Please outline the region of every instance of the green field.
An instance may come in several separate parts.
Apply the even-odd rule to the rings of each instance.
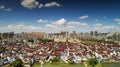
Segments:
[[[106,63],[108,64],[103,64],[103,67],[120,67],[120,63]]]
[[[51,63],[53,64],[48,63],[47,64],[43,64],[43,66],[42,67],[84,67],[84,65],[82,64],[72,64],[60,63]],[[40,63],[36,63],[31,67],[41,67],[41,66]]]
[[[43,64],[43,66],[42,67],[84,67],[84,65],[82,64],[71,64],[59,63],[50,63],[52,64],[48,63],[47,64]],[[106,64],[102,64],[104,65],[101,67],[120,67],[120,63],[110,63]],[[41,67],[41,66],[40,63],[36,63],[31,67]]]

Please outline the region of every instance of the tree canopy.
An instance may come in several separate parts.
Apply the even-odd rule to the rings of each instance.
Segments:
[[[17,59],[10,64],[10,65],[14,67],[23,67],[23,63],[21,59]]]
[[[96,67],[94,66],[98,64],[98,60],[96,58],[93,58],[89,59],[88,63],[90,67]]]

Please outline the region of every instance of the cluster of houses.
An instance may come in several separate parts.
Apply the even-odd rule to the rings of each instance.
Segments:
[[[105,43],[93,44],[77,43],[68,43],[64,42],[58,43],[50,42],[44,43],[36,42],[32,43],[34,42],[24,42],[26,41],[20,42],[10,42],[4,41],[4,42],[0,44],[3,47],[0,47],[0,48],[5,47],[5,51],[0,53],[0,65],[1,65],[12,62],[16,59],[19,58],[23,61],[26,65],[32,62],[33,64],[36,61],[40,61],[40,63],[42,59],[43,62],[52,62],[50,61],[56,57],[59,58],[60,61],[62,62],[69,63],[70,61],[74,61],[75,63],[79,63],[83,61],[87,61],[89,58],[93,58],[97,57],[98,58],[101,60],[108,62],[120,62],[120,44],[115,44],[109,43],[111,44]]]

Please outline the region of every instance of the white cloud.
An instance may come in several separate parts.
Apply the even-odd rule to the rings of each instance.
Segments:
[[[102,24],[98,23],[94,24],[96,25],[92,25],[96,27],[97,26],[102,26]]]
[[[47,24],[46,23],[45,28],[48,32],[48,30],[51,31],[57,32],[56,31],[58,32],[61,31],[68,31],[77,30],[81,29],[79,30],[83,30],[87,29],[87,26],[88,24],[84,22],[78,22],[72,21],[70,22],[63,18],[62,18],[58,20],[50,23],[51,24]]]
[[[12,32],[10,31],[19,32],[17,33],[22,32],[32,32],[41,31],[43,29],[41,27],[33,26],[34,25],[29,26],[25,25],[26,24],[19,22],[21,23],[16,24],[12,24],[7,26],[1,27],[0,30],[2,32]]]
[[[60,4],[56,2],[52,2],[44,4],[40,3],[36,0],[22,0],[21,4],[22,6],[30,9],[38,7],[36,8],[49,7],[58,6],[56,7],[62,6]]]
[[[3,10],[7,11],[11,11],[13,9],[10,8],[8,8]]]
[[[79,26],[87,26],[88,24],[84,22],[76,22],[72,21],[68,23],[68,25],[72,25]]]
[[[83,22],[77,22],[73,21],[69,22],[67,20],[63,18],[62,18],[58,20],[54,22],[53,22],[50,24],[46,24],[45,27],[54,28],[59,28],[57,29],[65,28],[63,29],[68,28],[66,29],[70,28],[68,29],[74,28],[78,28],[76,27],[82,26],[83,27],[89,25],[87,23]]]
[[[65,28],[69,29],[76,28],[76,26],[71,25],[67,25]]]
[[[2,32],[8,32],[12,31],[19,32],[35,32],[39,31],[52,32],[68,31],[75,31],[73,30],[80,32],[87,32],[93,30],[95,30],[103,32],[104,32],[119,31],[120,27],[118,25],[118,27],[114,25],[106,25],[108,26],[98,23],[97,23],[94,25],[90,25],[85,22],[81,22],[77,21],[79,22],[75,21],[67,21],[66,19],[62,18],[61,19],[54,21],[50,22],[52,23],[47,23],[47,25],[46,22],[48,22],[48,20],[42,20],[44,19],[37,20],[41,23],[44,23],[46,24],[45,26],[41,27],[32,25],[26,25],[22,22],[20,22],[16,24],[12,24],[2,27],[1,25],[0,30]]]
[[[0,4],[0,9],[4,9],[6,7],[4,5]]]
[[[118,18],[116,18],[115,21],[119,23],[117,24],[120,24],[120,19]]]
[[[51,3],[47,3],[43,6],[45,7],[49,7],[56,6],[61,6],[59,3],[55,2],[49,2]]]
[[[49,7],[53,7],[54,6],[58,7],[61,6],[59,3],[55,2],[49,2],[51,3],[41,4],[43,3],[39,4],[38,8]]]
[[[39,19],[37,22],[40,23],[45,23],[49,21],[47,20]]]
[[[83,16],[80,16],[79,19],[86,19],[90,17],[87,15]]]
[[[61,26],[65,26],[67,22],[67,20],[63,18],[59,20],[52,23],[54,25]]]
[[[10,8],[5,7],[3,4],[0,4],[0,10],[9,11],[13,10]]]
[[[115,26],[104,26],[102,27],[96,27],[93,29],[98,30],[105,30],[103,31],[108,30],[113,30],[114,28],[114,30],[118,28]]]
[[[63,18],[60,19],[49,24],[46,24],[45,27],[48,28],[55,28],[53,29],[58,28],[62,28],[66,26],[67,22],[67,20]]]
[[[45,27],[50,28],[56,28],[56,26],[51,24],[46,24]]]
[[[41,8],[45,6],[43,4],[39,4],[38,8]]]
[[[25,7],[30,9],[35,8],[39,5],[39,2],[35,0],[23,0],[21,3],[21,5]]]
[[[114,26],[104,26],[105,29],[114,29],[116,27]]]
[[[104,28],[100,27],[96,27],[93,29],[98,30],[104,30]]]

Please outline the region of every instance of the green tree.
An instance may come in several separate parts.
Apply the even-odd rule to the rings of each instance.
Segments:
[[[93,59],[89,59],[88,63],[90,67],[94,67],[98,64],[98,60],[95,58],[91,58]]]
[[[23,63],[21,59],[17,59],[10,64],[10,65],[14,67],[23,67]]]
[[[0,53],[7,51],[6,47],[0,46]]]
[[[49,42],[54,42],[54,40],[52,39],[42,38],[38,38],[39,41],[44,43]]]
[[[59,62],[59,58],[58,57],[54,57],[52,60],[53,64],[55,62]]]

